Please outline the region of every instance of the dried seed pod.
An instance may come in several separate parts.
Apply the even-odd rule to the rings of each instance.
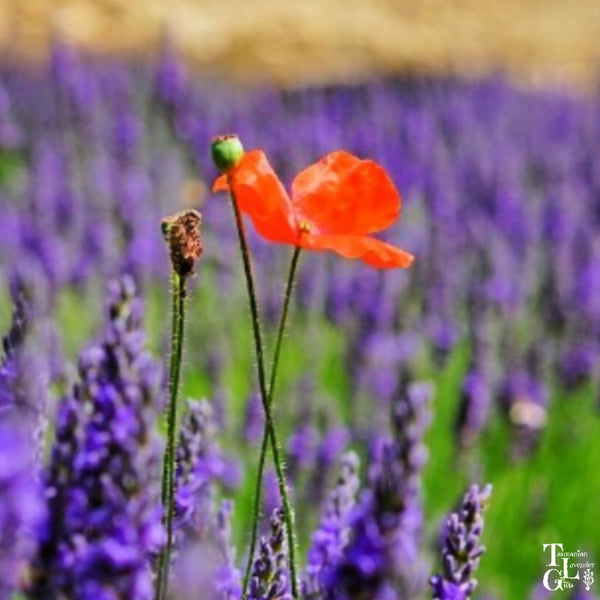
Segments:
[[[203,248],[200,236],[200,225],[202,221],[202,215],[197,210],[187,210],[168,217],[163,218],[161,224],[161,230],[168,247],[173,270],[177,275],[184,278],[193,274],[196,261],[200,258]]]

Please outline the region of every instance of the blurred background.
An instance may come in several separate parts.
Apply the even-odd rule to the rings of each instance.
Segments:
[[[500,70],[525,83],[560,83],[586,88],[596,85],[600,60],[598,33],[600,26],[600,4],[594,0],[563,1],[559,0],[508,0],[501,2],[470,0],[423,0],[417,3],[403,0],[306,0],[302,2],[215,0],[147,0],[143,2],[112,0],[30,0],[26,2],[4,2],[0,8],[0,45],[4,51],[38,61],[46,55],[52,35],[57,35],[92,53],[144,55],[152,51],[166,31],[186,61],[198,68],[243,81],[268,81],[294,86],[304,83],[363,78],[378,73],[462,73],[474,75]]]

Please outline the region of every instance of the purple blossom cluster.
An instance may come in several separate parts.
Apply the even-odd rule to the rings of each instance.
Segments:
[[[458,512],[452,513],[445,525],[444,541],[442,551],[442,559],[443,575],[433,575],[430,581],[433,591],[433,600],[468,600],[477,586],[477,582],[472,576],[478,566],[480,558],[485,551],[480,541],[483,530],[483,512],[489,500],[492,486],[488,485],[481,490],[474,484],[466,494]]]
[[[341,558],[348,541],[350,533],[349,520],[350,512],[355,505],[357,492],[359,488],[359,457],[353,452],[347,452],[341,459],[340,473],[334,487],[328,497],[318,526],[312,536],[312,543],[308,551],[303,590],[304,598],[313,599],[323,598],[330,583],[330,577],[335,566]]]
[[[211,405],[206,399],[198,400],[188,400],[188,411],[184,417],[180,433],[180,440],[177,448],[175,509],[176,517],[175,527],[188,542],[202,539],[212,527],[212,510],[214,502],[215,482],[221,482],[230,489],[235,489],[239,476],[236,466],[232,461],[227,459],[221,451],[215,438],[218,430]],[[224,514],[219,520],[225,524]]]
[[[236,552],[234,544],[231,523],[234,506],[232,500],[224,499],[216,511],[211,505],[204,515],[204,529],[201,536],[187,537],[185,545],[180,543],[177,554],[174,559],[174,570],[170,596],[179,600],[195,600],[199,595],[210,600],[239,600],[242,592],[241,573],[236,562]],[[201,501],[205,501],[205,491],[198,496]]]
[[[282,509],[276,509],[270,519],[270,532],[268,536],[261,537],[259,544],[258,555],[253,564],[250,587],[248,596],[249,600],[291,600],[289,577],[287,573],[287,556],[285,546],[285,532]]]
[[[26,430],[16,419],[9,423],[0,421],[0,599],[8,600],[26,576],[25,571],[26,562],[34,551],[36,530],[43,516],[43,505],[38,483],[35,476],[36,469],[31,452],[30,443]]]
[[[9,330],[2,338],[2,354],[0,358],[0,424],[10,429],[11,424],[27,433],[29,441],[29,451],[37,461],[43,452],[44,435],[46,427],[45,409],[47,403],[43,367],[38,358],[30,349],[36,341],[33,332],[35,316],[32,304],[21,285],[12,286],[13,313]]]
[[[236,554],[232,541],[231,518],[233,507],[233,502],[224,499],[217,514],[215,531],[216,543],[221,555],[221,562],[215,580],[215,584],[218,600],[237,600],[241,594],[241,574],[235,563]]]
[[[420,560],[421,537],[423,522],[420,475],[426,460],[426,450],[423,444],[423,435],[429,422],[429,404],[432,391],[430,385],[420,382],[414,382],[406,386],[392,402],[392,437],[375,440],[374,455],[369,468],[369,485],[363,492],[349,519],[350,537],[341,557],[329,567],[326,598],[409,598],[419,594],[423,585]]]
[[[7,413],[18,412],[22,414],[27,411],[30,400],[24,392],[22,382],[22,375],[19,368],[19,355],[22,350],[29,325],[29,319],[26,301],[22,295],[18,295],[14,302],[11,324],[9,330],[2,338],[2,359],[0,363],[0,415],[6,418]]]
[[[40,534],[39,546],[31,568],[31,581],[27,592],[28,598],[45,599],[61,597],[87,599],[125,599],[146,600],[153,597],[153,578],[149,555],[162,543],[163,535],[157,501],[157,439],[154,427],[157,400],[160,393],[161,371],[144,349],[140,307],[132,279],[126,278],[113,284],[109,292],[108,323],[102,341],[83,351],[79,360],[79,381],[71,394],[62,400],[58,408],[55,438],[48,467],[43,479],[46,495],[47,517]]]

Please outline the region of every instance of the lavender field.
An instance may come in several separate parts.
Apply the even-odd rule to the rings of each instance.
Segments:
[[[187,72],[168,49],[146,63],[88,59],[57,43],[43,70],[5,62],[0,70],[0,322],[0,599],[153,600],[165,541],[161,460],[166,438],[171,326],[170,265],[160,220],[181,210],[200,210],[203,251],[187,292],[173,522],[174,533],[168,594],[173,600],[242,599],[263,420],[244,277],[232,212],[225,195],[210,191],[218,173],[210,158],[211,137],[236,131],[247,149],[261,148],[288,187],[295,173],[331,151],[341,149],[382,164],[402,194],[402,217],[382,238],[416,255],[409,270],[379,269],[328,253],[303,251],[281,356],[274,407],[296,519],[299,597],[314,600],[592,599],[599,597],[590,576],[557,579],[564,588],[551,591],[542,584],[551,558],[542,545],[556,543],[592,563],[600,556],[600,392],[600,93],[583,96],[564,90],[521,90],[499,75],[472,81],[407,77],[293,90],[242,88]],[[269,458],[264,480],[260,534],[245,598],[260,600],[294,597],[277,479]],[[248,226],[269,368],[292,248],[266,242]]]

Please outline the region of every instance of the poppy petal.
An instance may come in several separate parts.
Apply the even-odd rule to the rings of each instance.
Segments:
[[[372,237],[348,235],[315,235],[307,234],[301,236],[299,245],[304,248],[315,250],[331,250],[348,259],[360,259],[367,264],[379,268],[408,268],[414,260],[413,255],[399,248]]]
[[[241,211],[249,216],[259,234],[271,241],[293,243],[296,239],[296,228],[289,198],[284,187],[273,170],[265,154],[259,150],[254,150],[246,153],[239,164],[230,171],[228,175],[223,175],[217,178],[213,186],[213,192],[229,190],[229,181],[231,181],[237,202]]]
[[[292,205],[298,219],[304,220],[313,226],[313,233],[363,235],[383,230],[393,224],[399,216],[401,207],[400,195],[387,173],[382,167],[369,160],[362,160],[344,151],[337,151],[329,154],[319,161],[300,172],[292,182]]]

